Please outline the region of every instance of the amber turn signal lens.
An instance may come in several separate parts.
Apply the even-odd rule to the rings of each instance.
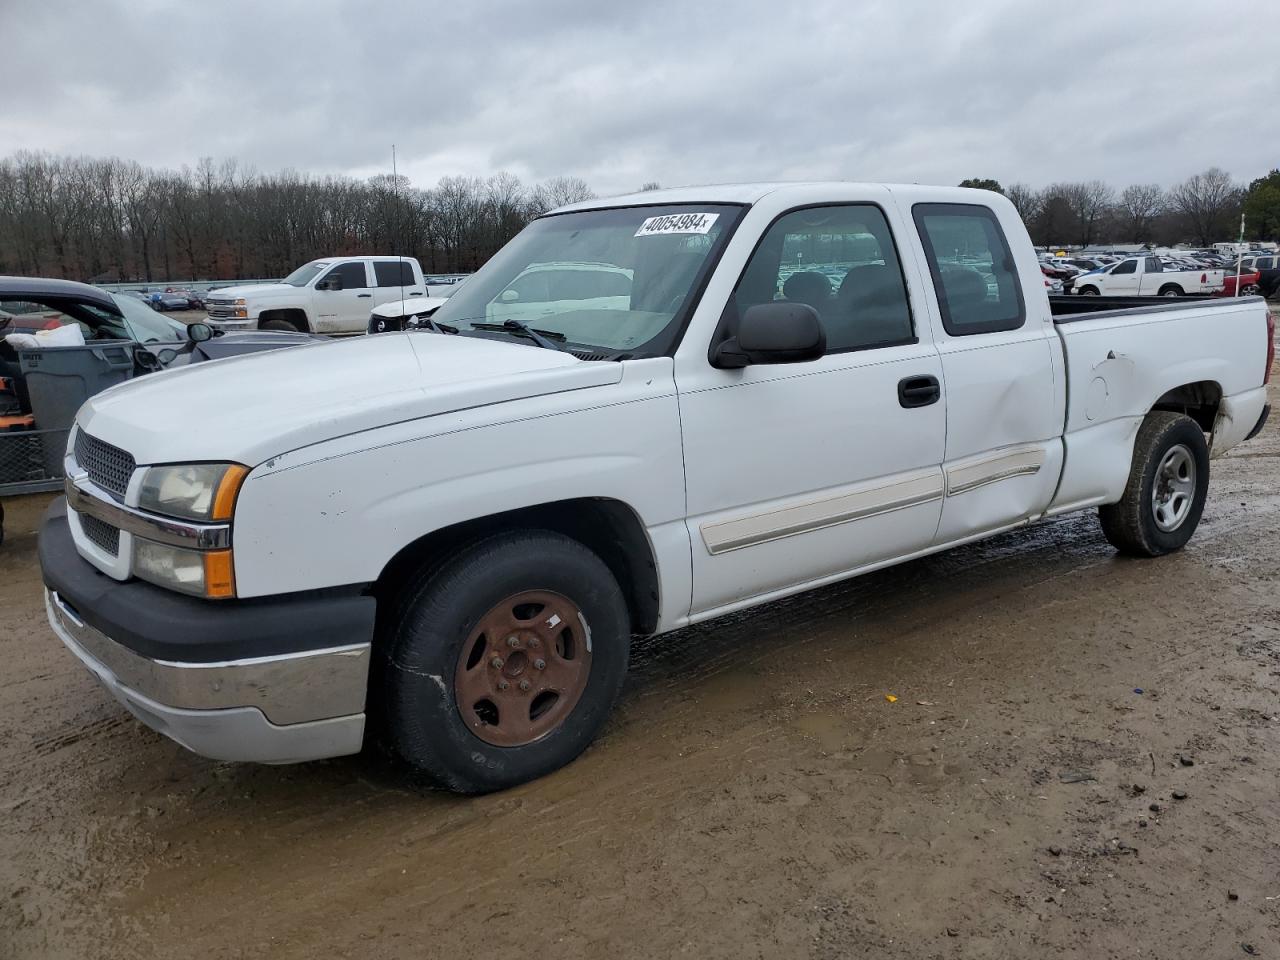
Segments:
[[[211,520],[230,520],[233,516],[235,501],[242,482],[249,471],[247,467],[237,464],[230,464],[226,469],[219,483],[212,507]]]
[[[232,550],[209,551],[204,554],[205,594],[210,598],[229,598],[235,596],[235,588],[232,555]]]

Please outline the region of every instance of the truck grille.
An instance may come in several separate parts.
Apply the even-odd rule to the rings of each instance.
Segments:
[[[74,448],[75,458],[80,467],[86,471],[91,481],[119,497],[123,497],[136,466],[134,458],[127,452],[94,437],[81,430],[76,433]]]
[[[118,556],[120,529],[108,523],[90,515],[80,514],[79,519],[81,527],[87,539],[105,552],[113,556]]]

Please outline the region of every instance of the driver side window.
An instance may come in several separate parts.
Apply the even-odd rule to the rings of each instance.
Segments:
[[[339,264],[326,274],[322,283],[335,276],[341,279],[343,290],[364,289],[368,286],[365,264],[361,262]]]
[[[780,216],[769,228],[741,276],[733,298],[740,318],[749,306],[773,300],[805,303],[816,311],[826,333],[828,354],[914,342],[915,338],[907,292],[888,223],[879,208],[869,203],[799,209]]]
[[[1128,260],[1121,263],[1112,271],[1114,275],[1128,274],[1132,274],[1136,272],[1137,260]]]

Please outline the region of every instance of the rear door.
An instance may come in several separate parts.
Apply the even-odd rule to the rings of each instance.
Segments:
[[[1170,282],[1171,278],[1164,275],[1166,271],[1161,260],[1157,257],[1144,257],[1137,260],[1139,267],[1139,285],[1136,292],[1140,295],[1149,296],[1157,295],[1161,287]],[[1175,277],[1171,281],[1175,281],[1179,278]]]
[[[919,253],[931,277],[935,296],[931,300],[935,339],[941,359],[946,396],[945,495],[936,543],[948,543],[1021,522],[1042,512],[1049,503],[1063,463],[1060,436],[1064,413],[1062,354],[1027,233],[1012,206],[921,202],[911,206]],[[1012,236],[1023,258],[1017,263],[1008,237]]]
[[[361,260],[341,263],[334,266],[318,281],[314,292],[317,316],[316,322],[317,332],[326,333],[349,332],[365,332],[373,302],[372,281],[368,262]],[[321,285],[335,277],[340,278],[342,286],[340,290],[322,289]]]
[[[372,264],[376,286],[373,291],[373,305],[377,306],[387,303],[424,296],[425,290],[424,285],[417,281],[412,261],[407,260],[374,260]]]

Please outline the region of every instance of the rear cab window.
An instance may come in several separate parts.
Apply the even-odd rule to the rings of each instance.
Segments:
[[[376,261],[373,263],[377,288],[411,286],[416,284],[411,264],[407,262],[385,261]],[[346,282],[344,276],[344,287]]]
[[[944,328],[951,337],[1020,329],[1025,323],[1026,309],[1011,250],[994,212],[982,205],[921,203],[914,206],[912,211],[926,255],[938,302]]]

